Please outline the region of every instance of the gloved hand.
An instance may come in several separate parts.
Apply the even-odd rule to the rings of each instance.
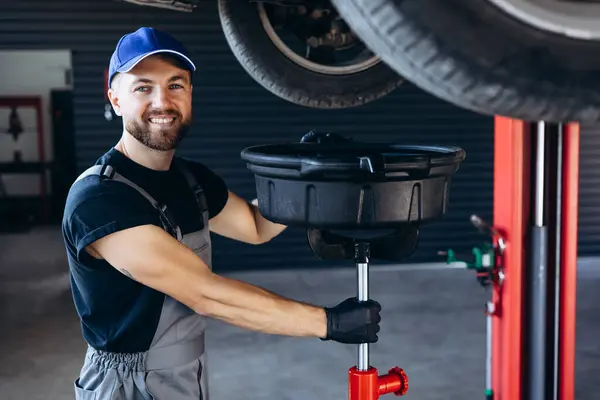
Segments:
[[[325,309],[327,320],[327,337],[323,340],[332,340],[337,342],[349,344],[370,343],[374,343],[378,341],[379,323],[381,319],[380,315],[381,305],[374,300],[370,300],[362,302],[355,298],[349,298],[336,306]]]

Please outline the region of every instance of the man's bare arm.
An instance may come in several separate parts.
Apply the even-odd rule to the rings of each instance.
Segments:
[[[252,244],[261,244],[269,241],[286,229],[286,226],[268,221],[260,214],[256,200],[250,204],[245,200],[241,198],[233,192],[229,192],[228,200],[222,211],[215,217],[210,220],[210,228],[213,232],[225,237]]]
[[[146,225],[121,231],[105,237],[88,246],[88,252],[97,258],[103,258],[116,269],[145,285],[151,287],[176,299],[200,314],[221,320],[245,329],[280,335],[314,337],[324,338],[327,333],[326,315],[323,308],[290,300],[258,287],[239,281],[214,274],[200,258],[188,248],[171,237],[163,230],[156,226]]]

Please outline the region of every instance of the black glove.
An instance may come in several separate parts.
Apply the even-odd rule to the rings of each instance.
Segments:
[[[369,343],[374,343],[378,341],[379,323],[381,319],[380,315],[381,305],[373,300],[363,301],[358,301],[357,298],[349,298],[336,306],[331,308],[325,308],[327,319],[327,337],[323,340],[332,340],[337,342],[350,344]]]

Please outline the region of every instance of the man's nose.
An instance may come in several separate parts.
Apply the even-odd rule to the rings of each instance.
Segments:
[[[153,108],[157,109],[161,109],[166,107],[170,105],[170,94],[167,88],[161,88],[159,89],[154,91],[153,101],[152,102]]]

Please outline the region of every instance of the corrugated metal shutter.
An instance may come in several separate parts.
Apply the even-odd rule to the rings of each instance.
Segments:
[[[600,126],[582,125],[581,130],[580,165],[579,204],[579,231],[578,250],[580,255],[585,256],[596,256],[600,254]]]
[[[195,130],[185,142],[180,154],[203,161],[223,176],[231,189],[248,198],[254,197],[254,179],[238,155],[244,147],[262,143],[297,140],[310,129],[334,131],[361,140],[389,141],[410,143],[459,145],[467,151],[467,160],[456,175],[451,191],[450,212],[443,220],[423,228],[420,247],[410,261],[426,261],[439,260],[436,251],[450,247],[467,250],[485,240],[469,223],[469,217],[473,212],[491,221],[493,194],[493,120],[455,107],[424,93],[408,84],[383,100],[352,110],[330,111],[305,109],[286,102],[269,93],[252,80],[242,69],[229,50],[220,28],[215,1],[204,1],[192,15],[105,0],[3,0],[0,4],[0,46],[5,49],[68,48],[73,49],[75,118],[78,166],[81,171],[117,141],[121,133],[120,119],[108,123],[104,118],[104,86],[103,73],[115,44],[122,34],[144,25],[165,29],[178,37],[191,51],[201,71],[196,82],[194,101]],[[272,242],[263,246],[251,246],[215,238],[215,268],[219,270],[322,266],[306,244],[304,230],[290,229]],[[593,234],[587,223],[581,233]],[[593,204],[588,203],[586,211],[592,211]],[[595,150],[586,149],[589,158]],[[594,178],[588,174],[587,182]]]

